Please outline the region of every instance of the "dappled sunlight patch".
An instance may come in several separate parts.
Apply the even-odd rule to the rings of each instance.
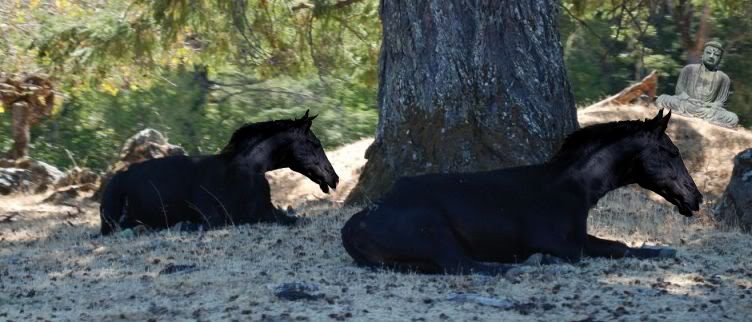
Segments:
[[[244,225],[201,232],[179,232],[167,230],[129,237],[117,234],[103,238],[94,236],[98,231],[97,205],[85,206],[81,215],[72,221],[73,225],[63,224],[68,208],[62,207],[47,213],[37,212],[33,203],[17,209],[30,219],[28,240],[2,243],[0,250],[0,280],[5,288],[0,294],[0,305],[11,308],[3,318],[18,320],[48,319],[95,320],[231,320],[295,319],[306,320],[413,320],[572,320],[657,319],[704,320],[722,313],[739,320],[750,309],[744,301],[752,298],[751,268],[748,258],[752,243],[746,235],[699,226],[693,219],[685,220],[671,208],[627,189],[609,196],[591,213],[594,232],[600,236],[625,241],[632,245],[665,245],[678,249],[678,259],[651,261],[584,258],[580,263],[523,267],[517,277],[470,275],[463,276],[425,275],[357,267],[341,246],[340,227],[360,208],[340,208],[314,203],[299,211],[305,216],[300,225],[289,227],[268,224]],[[314,298],[291,301],[275,296],[274,288],[287,283],[308,283],[317,287]],[[660,277],[666,283],[664,288],[653,288]],[[458,294],[485,301],[460,300]],[[9,230],[10,224],[0,224],[1,233]],[[494,306],[487,303],[506,303],[510,305]],[[41,216],[48,221],[32,220]]]

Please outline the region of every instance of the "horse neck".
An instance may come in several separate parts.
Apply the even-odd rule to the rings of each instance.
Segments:
[[[561,181],[576,185],[568,189],[581,189],[583,195],[588,208],[594,206],[600,198],[609,192],[635,182],[628,176],[632,161],[644,147],[644,143],[636,142],[630,139],[630,141],[619,143],[614,143],[595,151],[589,155],[569,164],[564,166],[566,169],[560,172],[563,177]]]
[[[289,166],[285,160],[288,153],[289,142],[284,133],[279,133],[259,140],[252,144],[251,148],[244,153],[235,157],[234,162],[243,163],[242,168],[248,170],[252,173],[263,173],[274,170],[284,168]]]

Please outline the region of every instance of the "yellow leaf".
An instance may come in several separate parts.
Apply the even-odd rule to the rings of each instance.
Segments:
[[[40,0],[32,0],[31,2],[30,0],[29,6],[31,9],[35,9],[39,6],[40,2]]]
[[[61,111],[64,104],[63,99],[60,99],[60,97],[57,97],[54,102],[53,108],[51,112],[54,115],[58,114]]]
[[[100,87],[103,91],[108,93],[112,95],[112,96],[116,96],[119,91],[119,89],[108,82],[105,82],[101,84]]]
[[[65,9],[69,4],[67,0],[56,0],[55,2],[57,7],[60,9]]]

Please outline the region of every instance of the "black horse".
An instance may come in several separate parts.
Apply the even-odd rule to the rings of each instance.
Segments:
[[[678,207],[680,214],[690,217],[698,210],[702,197],[686,168],[677,148],[664,132],[671,116],[670,112],[664,118],[662,109],[654,119],[642,121],[624,121],[594,125],[576,131],[567,138],[559,152],[548,163],[492,171],[460,174],[432,174],[399,179],[388,194],[373,207],[362,210],[349,219],[341,231],[344,247],[357,264],[372,267],[385,267],[429,273],[460,274],[474,272],[488,274],[503,273],[514,265],[505,264],[521,261],[536,253],[541,253],[570,261],[578,261],[582,255],[613,258],[628,257],[646,258],[672,256],[676,252],[671,249],[631,248],[620,242],[601,239],[587,234],[586,223],[589,209],[609,191],[633,183],[655,192]]]
[[[192,157],[184,156],[174,156],[149,160],[132,166],[126,171],[118,173],[109,181],[104,193],[100,210],[102,235],[107,235],[117,229],[123,229],[142,225],[154,229],[171,227],[180,221],[203,225],[209,228],[232,224],[267,222],[292,223],[296,219],[277,209],[271,204],[269,184],[263,173],[276,169],[287,167],[306,176],[318,184],[325,193],[337,187],[338,177],[326,156],[319,141],[310,128],[315,117],[309,117],[308,112],[299,120],[280,120],[248,124],[235,131],[226,147],[217,155]]]

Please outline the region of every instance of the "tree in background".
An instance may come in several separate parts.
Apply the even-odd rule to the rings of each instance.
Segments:
[[[116,147],[128,136],[147,126],[164,131],[173,142],[181,144],[192,153],[213,152],[222,145],[234,128],[245,122],[290,117],[310,108],[320,115],[315,129],[326,146],[330,147],[369,135],[376,121],[375,102],[376,65],[380,34],[376,1],[326,1],[298,2],[254,0],[222,1],[69,0],[65,1],[4,1],[0,6],[0,13],[10,12],[15,20],[24,20],[22,28],[10,28],[2,37],[11,39],[11,47],[23,58],[31,61],[35,67],[55,76],[66,99],[49,124],[44,124],[33,131],[32,154],[63,166],[69,162],[64,149],[71,150],[81,164],[102,168],[116,153]],[[0,120],[0,130],[10,126]],[[11,60],[0,54],[0,63]],[[7,147],[7,141],[0,139],[0,146]]]
[[[11,75],[0,72],[0,102],[5,109],[10,111],[12,120],[12,135],[14,143],[7,156],[13,159],[19,159],[27,156],[30,137],[30,128],[43,118],[50,115],[54,106],[55,96],[49,76],[40,74],[32,75],[25,74],[19,75]]]
[[[564,66],[558,23],[559,7],[555,1],[484,1],[473,3],[451,0],[420,0],[405,2],[393,0],[382,0],[381,5],[383,36],[379,66],[379,120],[375,140],[366,153],[367,162],[357,187],[349,198],[350,202],[373,200],[385,192],[397,177],[424,173],[475,171],[539,163],[547,160],[566,135],[578,127],[574,102]]]
[[[372,135],[377,122],[378,58],[382,35],[377,0],[327,0],[293,1],[256,0],[158,1],[134,0],[0,0],[0,70],[9,73],[42,73],[54,76],[58,99],[50,117],[31,129],[30,156],[61,166],[71,165],[66,149],[81,165],[104,169],[117,155],[117,146],[134,133],[146,127],[156,128],[192,153],[211,153],[220,148],[233,128],[245,122],[294,117],[309,108],[321,114],[313,127],[326,147],[343,144],[363,136]],[[732,93],[728,104],[747,126],[752,126],[752,37],[751,1],[747,0],[707,1],[699,0],[561,0],[560,25],[565,62],[577,103],[581,106],[617,92],[653,69],[660,71],[659,93],[673,92],[679,69],[688,62],[688,44],[695,43],[701,23],[705,18],[704,34],[725,44],[724,68],[732,79]],[[12,117],[0,117],[0,133],[11,133]],[[12,149],[11,135],[0,135],[0,151]],[[473,65],[474,56],[466,58]]]
[[[661,76],[658,93],[673,93],[680,68],[686,64],[699,62],[703,45],[707,40],[718,39],[724,44],[724,65],[735,67],[725,69],[732,81],[732,94],[727,107],[739,115],[743,125],[752,126],[752,66],[748,58],[752,53],[752,20],[748,18],[752,12],[752,1],[744,0],[717,1],[695,0],[615,0],[611,1],[563,0],[562,37],[564,41],[566,63],[578,103],[584,105],[621,90],[631,82],[637,81],[653,70],[658,70]]]
[[[29,148],[31,127],[50,115],[55,105],[55,96],[52,79],[49,75],[39,72],[40,68],[35,62],[33,52],[23,45],[21,40],[26,37],[31,37],[39,27],[38,23],[29,18],[30,12],[23,10],[19,10],[17,2],[3,0],[0,4],[0,113],[10,115],[9,132],[12,143],[6,156],[15,159],[27,157]],[[0,118],[4,122],[8,118]]]

